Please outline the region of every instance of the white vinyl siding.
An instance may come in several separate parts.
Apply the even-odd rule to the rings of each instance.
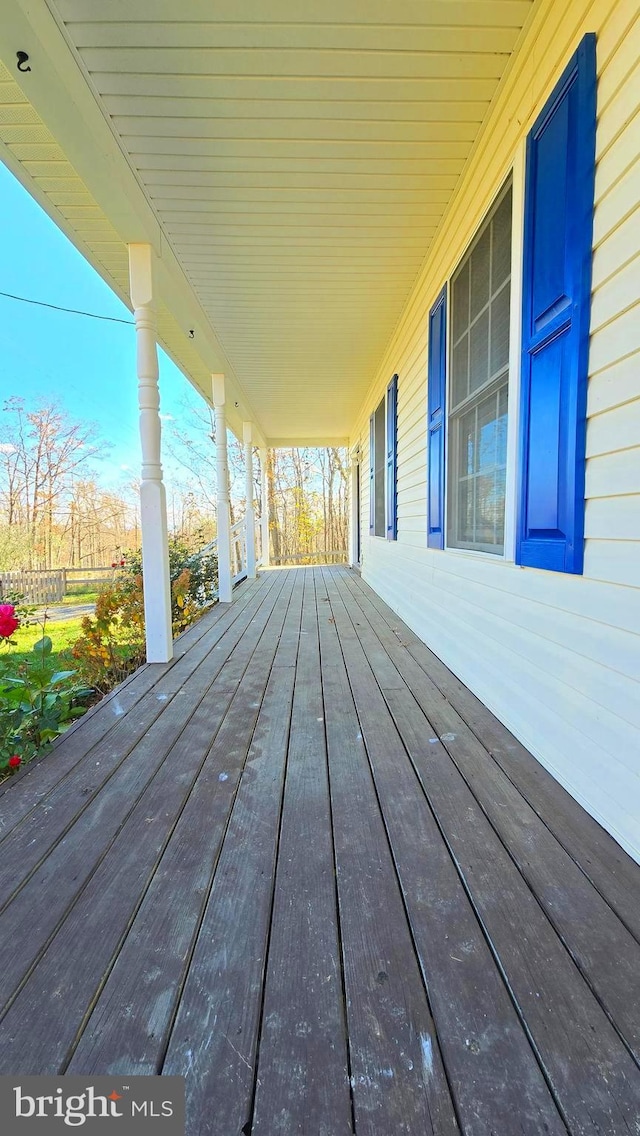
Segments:
[[[398,416],[398,542],[363,541],[363,577],[379,594],[633,856],[640,860],[640,290],[640,215],[638,188],[640,181],[640,18],[636,2],[599,0],[588,6],[572,0],[565,5],[542,2],[498,97],[454,202],[440,231],[386,353],[354,433],[368,447],[368,416],[379,400],[391,370],[403,374]],[[508,539],[505,558],[464,550],[429,550],[426,537],[426,381],[428,312],[446,279],[450,279],[523,148],[524,138],[584,33],[596,31],[599,84],[591,336],[588,401],[585,564],[583,577],[521,568],[511,564]]]

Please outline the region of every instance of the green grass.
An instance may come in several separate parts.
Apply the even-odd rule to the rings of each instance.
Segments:
[[[62,603],[76,603],[95,602],[98,592],[95,583],[88,583],[84,584],[68,584],[66,593]]]
[[[46,624],[45,633],[52,640],[53,648],[50,658],[54,659],[59,655],[69,650],[82,634],[81,622],[83,617],[79,617],[63,621],[47,620]],[[35,643],[42,638],[43,633],[41,624],[32,624],[31,626],[18,630],[14,637],[16,646],[10,649],[12,658],[22,661],[30,654]]]

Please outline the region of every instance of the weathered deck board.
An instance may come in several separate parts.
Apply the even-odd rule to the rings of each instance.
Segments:
[[[316,572],[325,720],[328,750],[333,826],[354,1110],[358,1132],[370,1136],[381,1132],[414,1134],[453,1133],[458,1130],[438,1042],[389,847],[342,654],[330,608],[321,605],[329,600],[321,575]]]
[[[45,761],[0,793],[0,965],[2,976],[1,1071],[185,1073],[189,1135],[393,1136],[397,1133],[612,1136],[635,1132],[640,1111],[640,1072],[631,1055],[638,1043],[640,870],[353,572],[334,568],[267,571],[181,637],[171,666],[144,669],[70,734]]]
[[[280,629],[296,614],[288,586],[284,588],[260,641],[260,668],[252,676],[248,667],[246,688],[238,687],[235,711],[243,717],[239,728],[234,718],[226,718],[235,736],[218,733],[201,776],[195,782],[166,853],[149,888],[94,1011],[85,1027],[67,1071],[94,1072],[105,1067],[112,1071],[149,1074],[159,1071],[169,1047],[164,1070],[177,1066],[181,1048],[176,1040],[188,1029],[191,1001],[201,1004],[200,986],[208,967],[216,968],[217,952],[208,946],[217,932],[230,964],[238,938],[255,930],[249,911],[243,920],[237,906],[242,888],[233,891],[237,873],[244,873],[245,887],[255,887],[256,862],[246,856],[245,842],[251,807],[264,810],[258,835],[261,842],[277,775],[276,732],[282,722],[272,719],[275,712],[286,716],[286,696],[273,697],[273,679],[268,679],[263,701],[259,690],[277,652]],[[220,859],[216,866],[217,843],[212,839],[212,823],[219,780],[209,772],[217,749],[227,766],[233,750],[249,750]],[[255,785],[253,775],[256,748],[266,744],[265,737],[274,743]],[[171,943],[166,967],[158,967],[158,943]],[[261,702],[252,744],[247,743],[257,702]],[[238,920],[227,938],[229,906],[237,911]],[[224,1037],[218,1034],[208,1038],[211,1058]],[[169,1037],[181,992],[178,1021],[170,1042]],[[191,1061],[198,1062],[200,1042],[195,1038]],[[272,871],[262,877],[270,896]],[[285,674],[293,690],[293,669]],[[279,749],[286,755],[286,736]],[[224,1062],[216,1066],[226,1076]]]
[[[342,1136],[352,1131],[352,1121],[338,927],[315,593],[312,572],[306,573],[291,725],[265,989],[252,1134],[267,1136],[277,1132],[316,1133],[320,1136]]]

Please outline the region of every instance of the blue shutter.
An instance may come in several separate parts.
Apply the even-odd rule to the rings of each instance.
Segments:
[[[516,562],[522,565],[581,574],[583,564],[585,449],[595,156],[596,74],[595,34],[585,36],[528,137],[525,193],[524,255],[519,517]]]
[[[446,389],[446,285],[429,313],[428,350],[428,547],[444,549],[445,449],[445,436],[446,424],[445,411]]]
[[[369,482],[369,529],[370,535],[374,535],[375,525],[375,426],[374,413],[370,417],[370,429],[369,462],[370,471]]]
[[[398,377],[396,373],[387,387],[386,414],[386,534],[388,540],[397,540],[397,405]]]

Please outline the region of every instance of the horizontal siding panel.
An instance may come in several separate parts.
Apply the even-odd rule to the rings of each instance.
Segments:
[[[592,336],[590,346],[590,367],[595,373],[615,360],[631,354],[640,350],[640,308],[637,304],[633,309],[626,311]]]
[[[640,198],[640,158],[636,158],[626,169],[614,184],[608,183],[607,191],[599,200],[594,212],[594,245],[598,245],[625,220],[638,209]],[[626,131],[620,141],[624,147],[626,160],[628,161],[632,143],[632,135]],[[596,187],[599,180],[597,174]]]
[[[640,439],[640,396],[633,401],[599,415],[589,421],[587,432],[587,453],[589,457],[622,451],[637,446]],[[640,538],[640,529],[636,535]]]
[[[596,208],[596,221],[599,204],[631,166],[637,161],[637,155],[634,139],[637,135],[638,125],[640,121],[640,110],[630,121],[612,145],[597,163],[596,172],[595,194]]]
[[[472,584],[479,583],[532,604],[544,606],[553,612],[564,612],[582,619],[590,619],[605,626],[631,632],[640,637],[640,592],[604,581],[533,569],[522,569],[500,557],[454,550],[444,552],[426,549],[417,553],[409,552],[398,561],[398,569],[403,568],[421,577],[444,571]],[[395,552],[387,552],[393,559]]]
[[[623,584],[636,589],[640,588],[640,555],[638,541],[592,541],[586,544],[584,570],[586,576],[596,579]]]
[[[635,307],[635,319],[640,318],[640,256],[633,260],[612,277],[599,289],[594,293],[592,303],[591,328],[592,334],[627,310]],[[640,225],[640,213],[637,221]],[[640,336],[637,344],[640,348]]]
[[[640,447],[592,458],[587,461],[586,474],[586,497],[591,498],[640,493]]]
[[[634,69],[605,108],[599,115],[596,142],[596,156],[600,158],[622,130],[623,130],[640,107],[640,63],[636,61]]]
[[[631,541],[637,544],[640,531],[640,494],[634,496],[596,499],[587,502],[585,516],[585,534],[587,538],[621,541]]]
[[[491,659],[512,664],[508,672],[505,667],[503,681],[508,684],[511,679],[521,698],[525,688],[541,690],[545,704],[561,713],[570,707],[572,720],[578,723],[581,735],[597,746],[602,754],[622,771],[638,775],[634,764],[635,756],[632,745],[637,739],[638,730],[599,705],[595,716],[591,708],[591,700],[565,680],[573,676],[573,669],[563,671],[555,645],[547,647],[536,639],[527,637],[527,655],[523,656],[521,638],[512,627],[506,639],[502,636],[507,626],[502,620],[487,616],[465,603],[447,606],[448,596],[435,585],[427,591],[413,580],[414,604],[420,599],[420,618],[425,619],[433,630],[431,638],[439,634],[445,612],[447,633],[454,633],[458,642],[457,651],[469,655],[471,662],[477,672],[477,657],[473,659],[472,646],[482,653],[483,667]],[[394,580],[394,591],[407,585],[407,577],[401,573]],[[388,604],[390,602],[379,586],[376,590]],[[369,573],[365,568],[364,579],[371,584]]]
[[[638,397],[638,377],[640,373],[640,352],[615,363],[590,378],[588,390],[588,415],[594,415],[631,401]]]
[[[482,621],[485,632],[503,643],[526,643],[527,657],[533,661],[543,658],[547,649],[554,659],[547,664],[556,668],[557,676],[598,702],[604,697],[611,708],[613,698],[617,707],[614,713],[640,726],[640,636],[625,629],[613,629],[586,616],[579,618],[556,607],[550,607],[496,586],[460,576],[449,568],[446,555],[435,561],[430,573],[432,587],[439,592],[446,610],[452,609],[451,597],[455,597],[455,610],[463,617]],[[407,581],[413,569],[407,562],[399,568],[399,579]]]
[[[600,245],[595,248],[593,258],[593,286],[596,290],[625,265],[640,255],[640,225],[638,221],[638,209],[633,214],[619,224]]]
[[[598,94],[598,104],[600,108],[605,108],[636,67],[640,53],[640,17],[636,17],[631,26],[626,27],[613,52],[609,54],[607,50],[610,39],[604,29],[599,41],[599,55],[604,65],[599,77]],[[614,35],[619,35],[624,14],[615,29],[611,28]],[[618,5],[618,11],[624,11],[624,6]]]

